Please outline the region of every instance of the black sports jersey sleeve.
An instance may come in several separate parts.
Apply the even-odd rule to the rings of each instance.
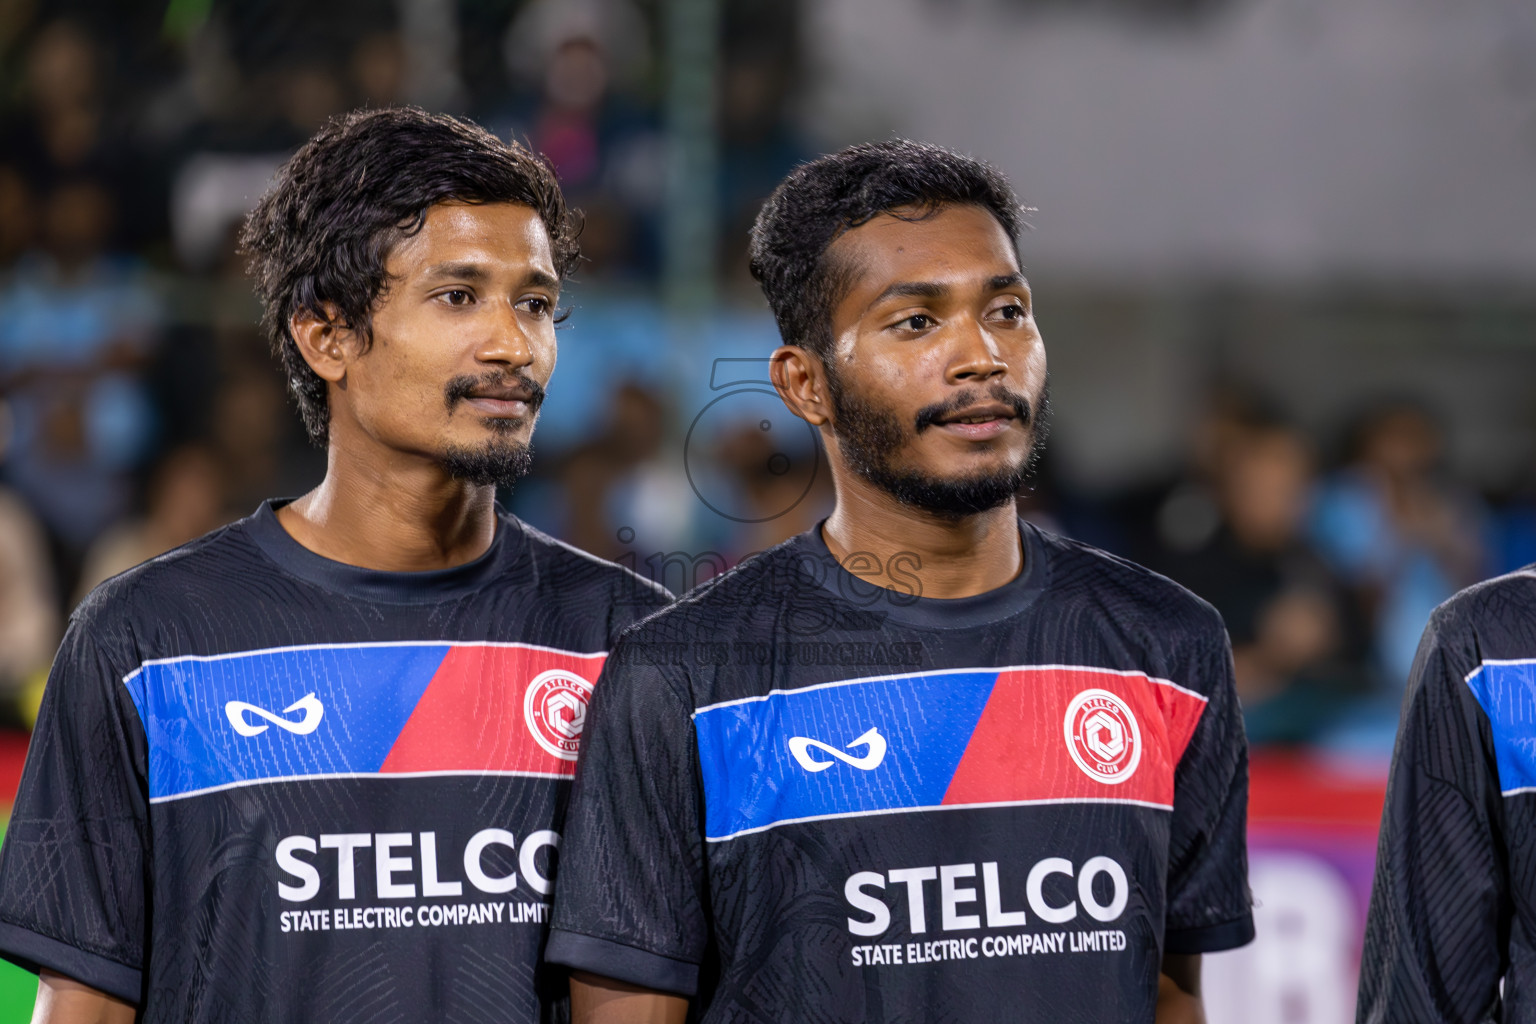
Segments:
[[[1504,812],[1489,722],[1465,680],[1481,661],[1474,632],[1461,626],[1455,605],[1439,608],[1426,629],[1410,677],[1386,795],[1361,968],[1358,1019],[1363,1022],[1478,1022],[1499,1019],[1500,982],[1508,966],[1506,952],[1512,913],[1502,824]]]
[[[0,853],[0,954],[30,970],[49,969],[131,1002],[139,1003],[146,931],[145,882],[148,809],[145,791],[135,766],[143,766],[142,729],[125,727],[134,714],[121,683],[122,671],[103,650],[87,625],[76,617],[53,666],[28,753],[23,779]]]
[[[1165,952],[1179,954],[1195,954],[1239,947],[1255,937],[1246,864],[1246,820],[1248,785],[1247,746],[1236,696],[1231,651],[1219,623],[1213,623],[1190,660],[1185,678],[1206,681],[1207,706],[1176,771],[1173,810],[1169,842],[1168,906],[1165,927]]]
[[[677,645],[646,642],[643,632],[620,640],[599,677],[583,734],[583,744],[564,832],[547,960],[652,989],[693,995],[708,941],[697,756],[690,707],[663,662]]]

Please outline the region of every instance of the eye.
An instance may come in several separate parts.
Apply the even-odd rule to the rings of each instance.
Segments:
[[[518,305],[537,318],[548,316],[553,306],[549,299],[537,296],[531,296],[520,301]]]
[[[473,302],[474,296],[469,291],[462,289],[454,289],[440,294],[439,298],[446,302],[452,306],[467,306]]]
[[[937,321],[932,317],[923,313],[917,313],[905,318],[894,325],[895,327],[913,331],[920,331],[927,330],[937,325]]]
[[[1013,322],[1020,322],[1028,317],[1028,308],[1018,303],[1010,303],[996,309],[995,315],[1002,320]]]

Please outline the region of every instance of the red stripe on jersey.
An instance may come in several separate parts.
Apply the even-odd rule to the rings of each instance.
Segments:
[[[380,768],[385,773],[436,771],[512,771],[574,775],[576,750],[590,692],[606,657],[602,654],[585,655],[519,646],[454,646],[445,657]]]
[[[945,794],[944,804],[970,804],[1051,800],[1100,799],[1136,801],[1172,807],[1174,770],[1188,745],[1207,702],[1196,694],[1145,676],[1090,668],[1051,666],[1002,671]]]

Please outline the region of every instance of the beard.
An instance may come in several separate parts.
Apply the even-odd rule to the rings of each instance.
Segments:
[[[530,444],[509,438],[494,437],[477,446],[449,446],[439,461],[450,477],[475,485],[510,485],[530,471],[532,459],[532,449]]]
[[[483,422],[493,435],[479,445],[449,445],[439,461],[450,477],[475,485],[510,485],[530,471],[532,459],[532,444],[517,439],[514,435],[523,421],[486,417]],[[493,373],[481,377],[459,376],[449,381],[445,389],[445,398],[449,409],[471,396],[482,386],[494,387],[505,383],[506,375]],[[528,395],[528,418],[535,421],[545,396],[544,388],[527,376],[517,372],[512,378]]]
[[[887,408],[878,407],[844,388],[835,370],[828,363],[828,384],[835,417],[833,430],[846,463],[856,473],[902,503],[943,519],[959,519],[1008,505],[1033,477],[1048,432],[1049,388],[1048,377],[1033,408],[1026,397],[997,383],[987,388],[965,388],[950,399],[921,409],[909,427]],[[1018,463],[962,477],[931,476],[899,465],[897,460],[912,440],[943,416],[976,403],[984,398],[1010,405],[1019,421],[1031,429],[1031,449]]]

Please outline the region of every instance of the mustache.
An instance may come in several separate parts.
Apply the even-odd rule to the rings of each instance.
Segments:
[[[915,430],[919,433],[935,424],[939,418],[958,412],[983,400],[983,391],[978,388],[965,388],[946,401],[926,406],[918,412],[915,419]],[[1033,417],[1029,399],[1022,394],[1009,389],[1001,383],[994,383],[985,391],[985,398],[1007,405],[1011,408],[1021,425],[1028,425]]]
[[[545,389],[540,384],[521,372],[503,373],[493,372],[481,375],[462,375],[451,378],[445,386],[445,397],[447,406],[450,411],[460,402],[474,396],[476,392],[483,390],[508,389],[515,387],[528,394],[527,403],[530,413],[537,413],[545,398]]]

